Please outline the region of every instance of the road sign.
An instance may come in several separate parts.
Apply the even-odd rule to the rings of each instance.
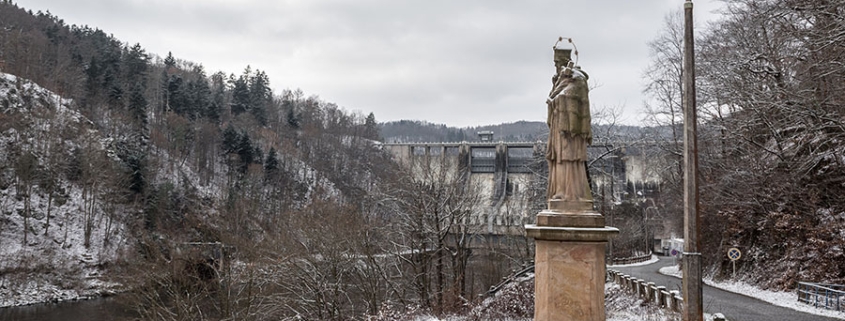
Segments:
[[[739,249],[735,248],[730,248],[727,253],[728,258],[732,261],[733,271],[733,275],[731,276],[735,277],[736,271],[736,261],[741,258],[741,252]]]
[[[678,252],[677,250],[673,249],[672,249],[670,253],[672,257],[673,256],[677,256]]]
[[[741,252],[739,249],[735,248],[730,248],[727,253],[728,258],[733,261],[735,261],[741,258]]]

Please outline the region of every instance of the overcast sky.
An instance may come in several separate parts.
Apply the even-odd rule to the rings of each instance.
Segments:
[[[662,28],[665,14],[683,7],[683,0],[519,0],[137,0],[16,0],[19,6],[35,11],[49,11],[68,23],[99,28],[130,44],[139,43],[150,53],[164,57],[169,50],[178,58],[202,64],[209,74],[218,71],[240,74],[247,65],[267,72],[275,91],[300,88],[308,95],[317,95],[350,111],[374,112],[378,121],[414,119],[457,126],[483,125],[522,120],[545,120],[545,98],[551,87],[551,77],[554,71],[551,48],[559,36],[572,37],[580,53],[579,65],[588,72],[595,87],[590,96],[593,109],[603,106],[623,106],[625,123],[636,124],[642,117],[642,75],[649,62],[646,44]],[[700,28],[718,16],[715,12],[722,4],[716,0],[697,0],[695,4],[696,26]]]

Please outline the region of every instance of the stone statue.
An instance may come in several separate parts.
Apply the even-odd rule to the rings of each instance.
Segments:
[[[564,204],[583,204],[578,207],[586,205],[592,206],[592,197],[586,171],[587,151],[587,145],[592,142],[591,129],[591,122],[587,83],[588,75],[571,61],[571,49],[554,48],[554,60],[557,74],[552,78],[553,86],[547,99],[549,135],[546,155],[549,171],[549,181],[547,193],[549,201],[549,208],[553,210],[553,204],[563,204],[560,206],[571,207]]]

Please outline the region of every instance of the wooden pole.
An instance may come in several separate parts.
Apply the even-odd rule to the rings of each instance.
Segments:
[[[699,231],[700,222],[699,207],[697,129],[695,82],[694,57],[693,12],[693,4],[691,0],[686,0],[684,5],[685,19],[684,48],[683,81],[684,143],[684,194],[685,236],[683,266],[683,294],[684,298],[683,321],[703,321],[701,262]]]

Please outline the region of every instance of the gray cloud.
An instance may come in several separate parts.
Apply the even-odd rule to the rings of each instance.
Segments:
[[[448,0],[409,1],[381,0],[287,0],[283,1],[169,0],[18,0],[19,5],[32,10],[48,10],[71,24],[85,24],[102,29],[129,43],[139,42],[150,52],[163,56],[171,50],[177,57],[205,65],[208,71],[241,72],[246,65],[266,71],[277,90],[297,87],[351,110],[374,111],[379,120],[420,119],[463,126],[521,120],[542,120],[553,68],[550,49],[558,36],[574,37],[581,55],[579,62],[599,87],[592,92],[591,99],[594,107],[624,105],[627,122],[635,124],[643,100],[641,76],[649,61],[646,44],[661,28],[664,15],[683,6],[682,0],[604,1],[574,0],[570,1]],[[696,1],[698,21],[714,17],[711,11],[718,6],[717,0]]]

